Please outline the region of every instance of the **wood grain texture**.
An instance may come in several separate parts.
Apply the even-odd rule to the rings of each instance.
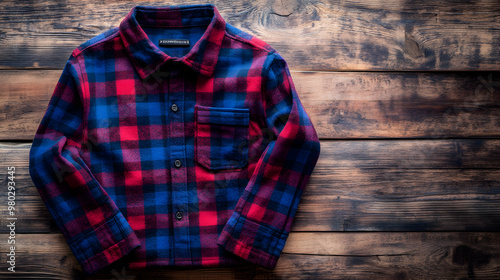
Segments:
[[[310,181],[303,196],[294,222],[293,231],[445,231],[449,230],[464,231],[496,231],[500,229],[500,140],[451,139],[421,141],[409,140],[334,141],[326,140],[321,142],[321,154]],[[27,160],[30,144],[7,144],[0,144],[0,172],[2,172],[2,184],[6,184],[6,174],[7,166],[16,166],[16,191],[17,217],[24,222],[19,224],[18,232],[53,232],[58,230],[29,177]],[[0,196],[0,213],[6,212],[7,196]],[[7,232],[7,228],[0,226],[0,232]],[[8,223],[2,215],[2,225]]]
[[[202,268],[182,270],[166,269],[131,270],[126,267],[125,259],[110,266],[93,276],[85,278],[80,267],[61,234],[20,234],[16,236],[17,271],[14,278],[12,273],[6,272],[6,247],[0,248],[1,260],[0,278],[5,279],[124,279],[336,279],[340,278],[373,279],[441,279],[445,278],[462,279],[491,279],[499,277],[500,259],[500,232],[484,232],[442,233],[434,232],[412,233],[344,233],[326,232],[324,233],[291,233],[281,256],[275,269],[271,271],[252,265],[235,268]],[[7,234],[0,234],[2,241],[7,238]],[[51,254],[46,254],[49,247]]]
[[[465,137],[486,138],[499,137],[500,109],[500,72],[411,73],[343,72],[292,72],[292,78],[303,104],[311,118],[321,139],[414,138],[436,139]],[[0,80],[5,81],[0,86],[0,140],[32,140],[39,124],[46,110],[50,98],[60,75],[61,70],[32,70],[28,71],[6,70],[0,72]]]
[[[228,1],[217,0],[209,2],[216,5],[227,22],[264,40],[280,52],[293,69],[310,70],[498,70],[500,58],[500,39],[498,15],[500,11],[500,2],[495,0],[458,2],[454,1],[408,1],[404,0],[374,1],[307,1],[288,1],[272,0],[246,1],[242,0]],[[0,12],[0,68],[54,68],[61,69],[75,47],[102,32],[116,26],[134,5],[169,5],[203,3],[208,1],[100,1],[58,1],[52,0],[30,1],[11,1],[2,1]]]

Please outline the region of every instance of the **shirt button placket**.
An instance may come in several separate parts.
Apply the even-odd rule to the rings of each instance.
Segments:
[[[171,112],[167,115],[169,116],[170,130],[169,141],[171,144],[169,148],[172,161],[171,175],[172,195],[172,210],[173,230],[174,262],[182,262],[182,264],[187,264],[191,262],[189,227],[188,197],[186,165],[186,151],[184,119],[184,79],[181,72],[173,68],[170,73],[167,102],[169,102]]]

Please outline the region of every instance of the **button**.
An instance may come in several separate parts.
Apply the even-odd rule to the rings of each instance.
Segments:
[[[181,220],[183,218],[183,214],[179,211],[178,211],[175,213],[175,217],[177,220]]]
[[[178,107],[175,103],[171,105],[171,109],[173,112],[177,112],[178,111]]]
[[[181,168],[182,162],[181,161],[177,159],[177,161],[176,159],[174,163],[175,167],[179,168],[180,166]]]

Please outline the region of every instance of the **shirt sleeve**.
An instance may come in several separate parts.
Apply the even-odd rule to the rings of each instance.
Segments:
[[[258,161],[249,181],[232,214],[218,238],[217,243],[228,251],[253,263],[269,269],[274,269],[287,239],[300,199],[319,156],[320,146],[316,132],[297,95],[287,64],[279,54],[274,52],[271,56],[268,69],[264,74],[264,81],[265,87],[263,101],[268,132],[275,136],[268,143]]]
[[[123,215],[91,172],[84,156],[90,149],[85,141],[86,123],[84,116],[84,101],[78,69],[73,54],[66,64],[50,100],[46,111],[36,132],[29,154],[29,173],[46,206],[82,268],[84,272],[90,275],[126,255],[140,245],[138,238]]]

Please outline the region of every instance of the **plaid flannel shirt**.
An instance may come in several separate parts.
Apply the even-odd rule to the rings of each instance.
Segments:
[[[320,146],[316,132],[299,99],[284,59],[267,43],[226,23],[213,4],[161,7],[135,6],[118,26],[85,42],[71,53],[34,137],[29,157],[30,175],[46,206],[85,273],[92,274],[127,255],[129,269],[164,266],[183,266],[200,267],[254,264],[273,270],[285,244],[302,194],[319,156]]]

